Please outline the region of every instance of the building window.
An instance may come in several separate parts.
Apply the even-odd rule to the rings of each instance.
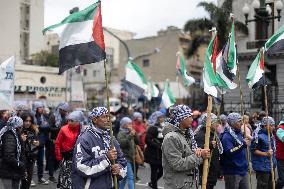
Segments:
[[[83,71],[83,75],[86,76],[87,76],[87,69],[84,69]]]
[[[113,68],[114,62],[114,49],[112,48],[106,48],[106,58],[110,66],[110,68]]]
[[[54,54],[58,54],[59,50],[59,45],[52,45],[51,50],[52,53]]]
[[[93,70],[93,77],[97,77],[98,71],[97,70]]]
[[[149,67],[150,65],[150,60],[148,59],[144,59],[143,62],[143,67]]]

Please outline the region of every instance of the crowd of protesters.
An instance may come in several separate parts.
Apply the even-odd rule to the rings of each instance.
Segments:
[[[27,189],[38,184],[47,186],[50,182],[57,183],[57,188],[64,189],[110,189],[114,187],[113,177],[117,177],[119,189],[123,189],[127,185],[129,189],[135,188],[135,182],[139,181],[139,167],[149,164],[151,172],[149,178],[148,187],[158,189],[158,180],[163,177],[165,189],[192,188],[198,188],[201,183],[203,172],[203,161],[209,158],[209,165],[206,189],[211,189],[215,187],[218,179],[225,180],[225,189],[249,189],[249,168],[250,162],[256,177],[258,189],[267,189],[272,187],[271,169],[278,171],[276,185],[276,189],[281,189],[284,185],[284,119],[277,125],[272,117],[268,116],[263,112],[242,115],[235,112],[218,116],[212,112],[210,126],[209,149],[204,149],[207,120],[208,116],[205,112],[193,111],[186,105],[177,105],[167,110],[161,109],[151,114],[123,107],[117,112],[111,112],[111,118],[106,107],[95,107],[87,114],[81,111],[72,111],[68,104],[64,102],[60,103],[53,111],[47,111],[42,102],[35,102],[32,110],[23,105],[17,106],[13,112],[0,110],[0,188],[7,189]],[[111,122],[114,136],[112,140],[109,130]],[[43,178],[44,169],[48,172],[49,178]],[[37,178],[33,177],[33,172],[37,172]],[[59,173],[55,179],[55,170]]]

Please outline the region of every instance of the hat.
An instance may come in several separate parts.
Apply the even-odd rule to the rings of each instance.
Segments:
[[[84,117],[83,112],[79,111],[75,111],[71,112],[70,114],[68,114],[67,118],[68,120],[72,120],[78,122],[80,122],[84,121]]]
[[[121,127],[127,124],[132,123],[132,120],[128,117],[123,117],[120,122],[120,127]]]
[[[153,126],[154,125],[155,125],[159,117],[161,117],[165,115],[163,113],[159,111],[154,111],[156,112],[152,113],[148,120],[149,125]]]
[[[95,107],[89,115],[90,119],[91,119],[102,116],[103,115],[108,114],[108,109],[105,107]]]
[[[241,115],[238,113],[232,112],[234,113],[230,113],[227,117],[228,124],[231,126],[235,125],[236,123],[242,120]]]
[[[38,101],[34,103],[34,107],[36,111],[38,108],[43,108],[44,106],[44,104],[42,102]]]
[[[261,122],[261,125],[264,126],[268,125],[275,126],[275,122],[273,118],[269,116],[268,117],[264,117]]]
[[[17,128],[22,126],[23,125],[23,121],[20,117],[16,116],[12,116],[14,117],[10,117],[7,122],[7,126],[10,127]]]
[[[143,117],[141,113],[139,112],[134,112],[133,115],[133,119],[138,119],[138,118],[142,119]]]
[[[172,118],[171,122],[175,125],[173,126],[179,126],[181,121],[182,121],[187,118],[192,116],[192,114],[191,110],[188,106],[184,105],[178,105],[174,107],[173,107],[171,111]]]
[[[70,108],[68,104],[69,103],[64,102],[62,102],[58,104],[57,109],[60,109],[67,112],[67,110],[68,112]]]
[[[207,118],[207,113],[206,113],[202,115],[201,118],[201,122],[202,126],[206,126]],[[218,119],[216,115],[212,113],[211,114],[211,123],[215,123],[218,122]]]

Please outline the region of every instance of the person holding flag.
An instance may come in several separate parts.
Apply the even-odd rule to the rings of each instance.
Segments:
[[[228,115],[227,120],[230,127],[225,127],[224,131],[221,135],[221,140],[223,148],[223,153],[221,156],[221,164],[224,175],[225,181],[225,189],[249,189],[247,172],[248,170],[248,162],[246,159],[246,148],[249,143],[248,139],[243,137],[241,132],[242,120],[241,114],[232,112]]]
[[[272,184],[272,178],[270,173],[271,169],[269,158],[272,156],[273,162],[274,167],[272,167],[273,170],[276,166],[275,147],[275,142],[274,138],[272,134],[275,123],[274,119],[271,117],[264,117],[261,123],[261,127],[254,132],[254,136],[252,142],[251,148],[252,154],[251,158],[252,166],[254,170],[256,173],[257,185],[257,189],[266,189],[271,188]],[[271,133],[270,138],[272,149],[269,149],[268,131],[272,132]],[[270,129],[267,128],[270,127]]]
[[[122,152],[119,144],[116,139],[113,139],[113,144],[114,148],[111,148],[111,140],[109,132],[108,111],[105,107],[95,107],[90,114],[90,118],[91,122],[89,126],[78,138],[74,149],[73,156],[72,173],[71,175],[73,188],[78,189],[91,189],[96,188],[105,189],[109,189],[113,188],[113,183],[112,179],[115,174],[119,178],[123,178],[126,176],[127,162]],[[114,164],[112,164],[113,161],[117,162]]]
[[[163,130],[163,134],[164,138],[162,145],[162,164],[164,172],[165,189],[176,189],[185,188],[187,189],[193,186],[196,175],[195,169],[203,162],[203,159],[208,159],[210,156],[210,150],[201,149],[197,147],[196,141],[192,138],[189,131],[191,127],[192,119],[192,114],[191,110],[188,106],[184,105],[178,105],[173,107],[171,113],[171,118]]]

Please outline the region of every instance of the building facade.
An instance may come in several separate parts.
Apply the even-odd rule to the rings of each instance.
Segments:
[[[158,85],[162,90],[163,86],[163,82],[169,79],[171,86],[175,92],[175,97],[181,99],[190,97],[189,90],[185,89],[186,93],[185,94],[182,82],[183,81],[179,81],[179,84],[175,83],[177,79],[176,68],[177,56],[177,52],[181,52],[186,59],[186,54],[188,47],[188,43],[190,39],[189,35],[182,32],[182,30],[174,26],[170,26],[164,30],[158,31],[156,36],[152,36],[138,39],[134,39],[125,41],[130,51],[130,55],[135,63],[139,66],[145,75],[146,79],[150,79],[153,83]],[[125,66],[128,60],[128,56],[126,50],[121,43],[121,50],[120,63],[119,67],[113,68],[112,81],[119,83],[118,82],[125,77]],[[182,88],[182,96],[178,96],[178,87]],[[186,61],[186,66],[188,70],[189,67],[189,63],[190,62]]]
[[[1,0],[0,3],[0,25],[1,23],[0,38],[1,43],[0,48],[0,62],[2,62],[9,57],[13,55],[16,57],[17,63],[25,63],[30,61],[30,55],[38,52],[43,49],[44,41],[42,33],[42,29],[44,28],[44,0],[15,0],[11,1],[7,0]]]
[[[254,22],[248,22],[249,36],[242,35],[238,35],[237,39],[238,47],[238,53],[240,69],[241,86],[243,91],[244,97],[245,110],[251,113],[257,111],[264,110],[264,92],[262,88],[254,91],[248,88],[247,83],[245,79],[251,64],[255,58],[258,52],[259,47],[258,47],[257,43],[264,43],[267,39],[262,40],[260,37],[262,33],[261,24]],[[278,121],[280,120],[284,111],[284,75],[283,77],[284,67],[283,63],[284,61],[284,52],[279,52],[268,57],[265,60],[265,66],[267,85],[267,89],[269,113]],[[224,96],[224,102],[226,112],[233,111],[240,111],[240,92],[238,87],[237,89],[229,91]],[[237,1],[233,1],[233,12],[236,19],[240,21],[245,22],[245,17],[241,10],[243,6],[247,3],[250,8],[250,12],[248,18],[250,19],[254,18],[255,12],[251,5],[252,1],[246,0],[239,0]],[[267,38],[271,37],[275,31],[284,24],[284,12],[282,9],[281,15],[282,17],[279,23],[277,20],[270,20],[267,29]],[[277,14],[273,1],[269,1],[272,8],[272,16]],[[220,6],[221,1],[219,1]]]

